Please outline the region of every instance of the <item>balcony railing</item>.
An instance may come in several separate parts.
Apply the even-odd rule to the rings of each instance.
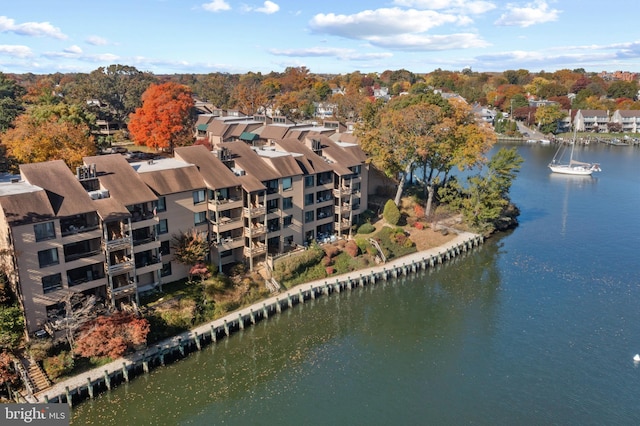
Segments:
[[[259,205],[250,207],[244,207],[243,210],[245,216],[249,216],[253,217],[261,215],[263,215],[266,213],[266,209],[264,205]]]
[[[108,251],[114,251],[126,249],[131,246],[131,239],[128,237],[124,237],[122,238],[114,239],[104,242],[105,248]]]
[[[263,243],[258,243],[260,244],[253,244],[252,247],[245,247],[244,250],[244,255],[248,257],[253,257],[262,254],[266,253],[267,249],[267,245]]]
[[[265,234],[266,232],[266,227],[263,225],[254,225],[256,226],[246,227],[244,228],[245,236],[248,237],[254,237]]]
[[[345,215],[343,214],[348,214],[350,210],[350,205],[347,203],[342,203],[344,204],[334,206],[334,210],[335,214],[340,214]]]
[[[121,262],[111,265],[107,267],[108,273],[112,275],[116,275],[127,272],[132,271],[134,267],[134,263],[132,259],[128,258]]]
[[[351,195],[352,191],[352,189],[347,187],[341,187],[343,188],[334,189],[333,192],[334,196],[337,198],[349,195]]]
[[[343,220],[339,222],[334,222],[334,228],[338,230],[344,230],[349,228],[350,226],[350,222],[347,220]]]

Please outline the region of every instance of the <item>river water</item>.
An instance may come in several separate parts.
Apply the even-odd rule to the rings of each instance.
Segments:
[[[521,210],[520,225],[514,232],[487,240],[482,247],[421,275],[322,297],[290,309],[169,366],[155,370],[73,409],[72,423],[108,425],[274,425],[387,424],[478,425],[631,425],[640,423],[640,367],[632,358],[640,349],[640,147],[581,146],[580,159],[600,162],[604,172],[588,178],[551,175],[546,166],[555,151],[551,146],[517,145],[525,161],[510,194]]]

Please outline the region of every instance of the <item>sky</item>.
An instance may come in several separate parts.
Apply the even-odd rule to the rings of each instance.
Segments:
[[[243,0],[109,0],[3,0],[0,9],[0,72],[46,74],[52,73],[87,72],[113,64],[127,65],[156,74],[228,72],[235,73],[283,71],[288,67],[306,67],[314,74],[344,74],[358,71],[365,73],[404,69],[417,73],[427,73],[437,69],[459,71],[468,68],[480,72],[526,69],[533,72],[582,68],[589,72],[640,71],[640,33],[636,32],[638,8],[610,3],[594,3],[583,0],[532,0],[528,1],[474,0]]]

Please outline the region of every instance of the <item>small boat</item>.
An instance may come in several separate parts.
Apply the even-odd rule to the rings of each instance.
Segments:
[[[635,356],[633,358],[634,362],[640,362],[640,354],[635,354]]]
[[[572,140],[570,143],[569,156],[568,161],[563,162],[563,158],[567,153],[567,146],[561,143],[551,162],[548,166],[552,172],[561,174],[578,175],[588,176],[595,172],[601,171],[599,164],[595,163],[591,163],[581,162],[574,159],[574,148],[576,144],[576,129],[574,129],[574,135]]]

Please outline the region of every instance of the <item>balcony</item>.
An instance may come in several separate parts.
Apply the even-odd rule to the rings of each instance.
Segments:
[[[238,197],[239,198],[223,198],[215,200],[211,200],[212,209],[217,211],[221,210],[225,210],[233,208],[237,208],[242,207],[242,199]]]
[[[334,189],[333,192],[334,197],[338,198],[350,195],[353,193],[352,189],[348,187],[341,187],[343,188]]]
[[[242,217],[233,217],[235,218],[221,216],[217,222],[212,221],[212,227],[215,232],[221,233],[235,229],[239,227],[241,222]]]
[[[134,263],[132,259],[126,256],[125,258],[118,262],[109,266],[107,266],[107,270],[108,274],[113,275],[124,274],[122,273],[133,271],[134,267]]]
[[[243,208],[243,212],[245,217],[253,217],[263,215],[266,213],[266,209],[264,205],[256,205],[249,207],[245,207]]]
[[[244,230],[245,236],[250,238],[258,236],[263,235],[265,234],[267,229],[264,225],[260,224],[261,225],[254,225],[250,227],[245,227]]]
[[[247,257],[254,257],[263,254],[265,254],[267,250],[267,245],[262,242],[256,242],[252,243],[251,247],[244,247],[244,255]]]
[[[349,214],[350,210],[350,204],[348,203],[341,203],[343,204],[334,206],[334,213],[337,214],[341,215],[345,215]]]
[[[334,222],[334,228],[337,230],[343,231],[349,229],[350,227],[351,226],[349,221],[344,219],[343,220]]]
[[[129,283],[131,284],[110,289],[111,296],[115,298],[117,298],[126,296],[137,293],[136,292],[136,286],[134,282]]]
[[[239,236],[237,237],[229,237],[223,238],[217,243],[215,245],[219,251],[224,251],[233,249],[241,247],[244,245],[244,236]]]
[[[114,251],[123,250],[127,249],[131,247],[131,239],[127,236],[122,236],[122,237],[109,240],[104,242],[104,246],[105,250],[109,252]]]

